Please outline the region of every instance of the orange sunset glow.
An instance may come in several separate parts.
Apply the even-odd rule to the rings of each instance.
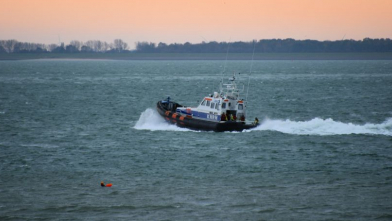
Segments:
[[[72,40],[86,41],[95,39],[111,42],[116,38],[120,38],[129,43],[131,47],[138,41],[174,43],[213,41],[250,41],[254,39],[288,38],[301,39],[330,40],[351,39],[360,40],[367,37],[374,38],[392,38],[392,0],[386,0],[251,0],[247,1],[229,0],[167,0],[163,1],[155,0],[15,0],[0,0],[0,39],[14,39],[21,41],[40,43],[58,43],[59,41],[67,43]]]

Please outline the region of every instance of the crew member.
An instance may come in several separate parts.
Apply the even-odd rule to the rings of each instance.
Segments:
[[[221,117],[221,121],[226,121],[227,119],[225,113],[222,113]]]

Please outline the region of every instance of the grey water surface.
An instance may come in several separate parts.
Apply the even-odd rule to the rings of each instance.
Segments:
[[[31,61],[0,61],[0,220],[244,220],[392,220],[392,61],[253,61],[214,61],[120,61],[98,60],[35,60]],[[263,123],[256,129],[239,133],[221,133],[193,131],[166,124],[155,111],[155,102],[168,96],[183,105],[194,106],[205,96],[218,90],[220,79],[226,80],[237,72],[237,80],[246,87],[242,95],[248,99],[248,121],[258,117]],[[100,187],[100,181],[114,184],[109,188]]]

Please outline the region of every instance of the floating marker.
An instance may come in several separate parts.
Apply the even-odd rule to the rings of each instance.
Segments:
[[[112,187],[112,184],[110,183],[105,185],[103,181],[101,183],[102,188],[103,187]]]

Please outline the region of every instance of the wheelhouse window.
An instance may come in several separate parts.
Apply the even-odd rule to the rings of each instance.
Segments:
[[[210,106],[210,104],[211,102],[207,100],[206,106]]]
[[[243,104],[238,104],[238,110],[243,110]]]
[[[206,102],[206,100],[203,100],[201,104],[201,105],[205,106]]]
[[[225,109],[226,107],[226,103],[222,103],[222,109]]]
[[[215,105],[215,103],[211,103],[211,109],[214,109]]]

